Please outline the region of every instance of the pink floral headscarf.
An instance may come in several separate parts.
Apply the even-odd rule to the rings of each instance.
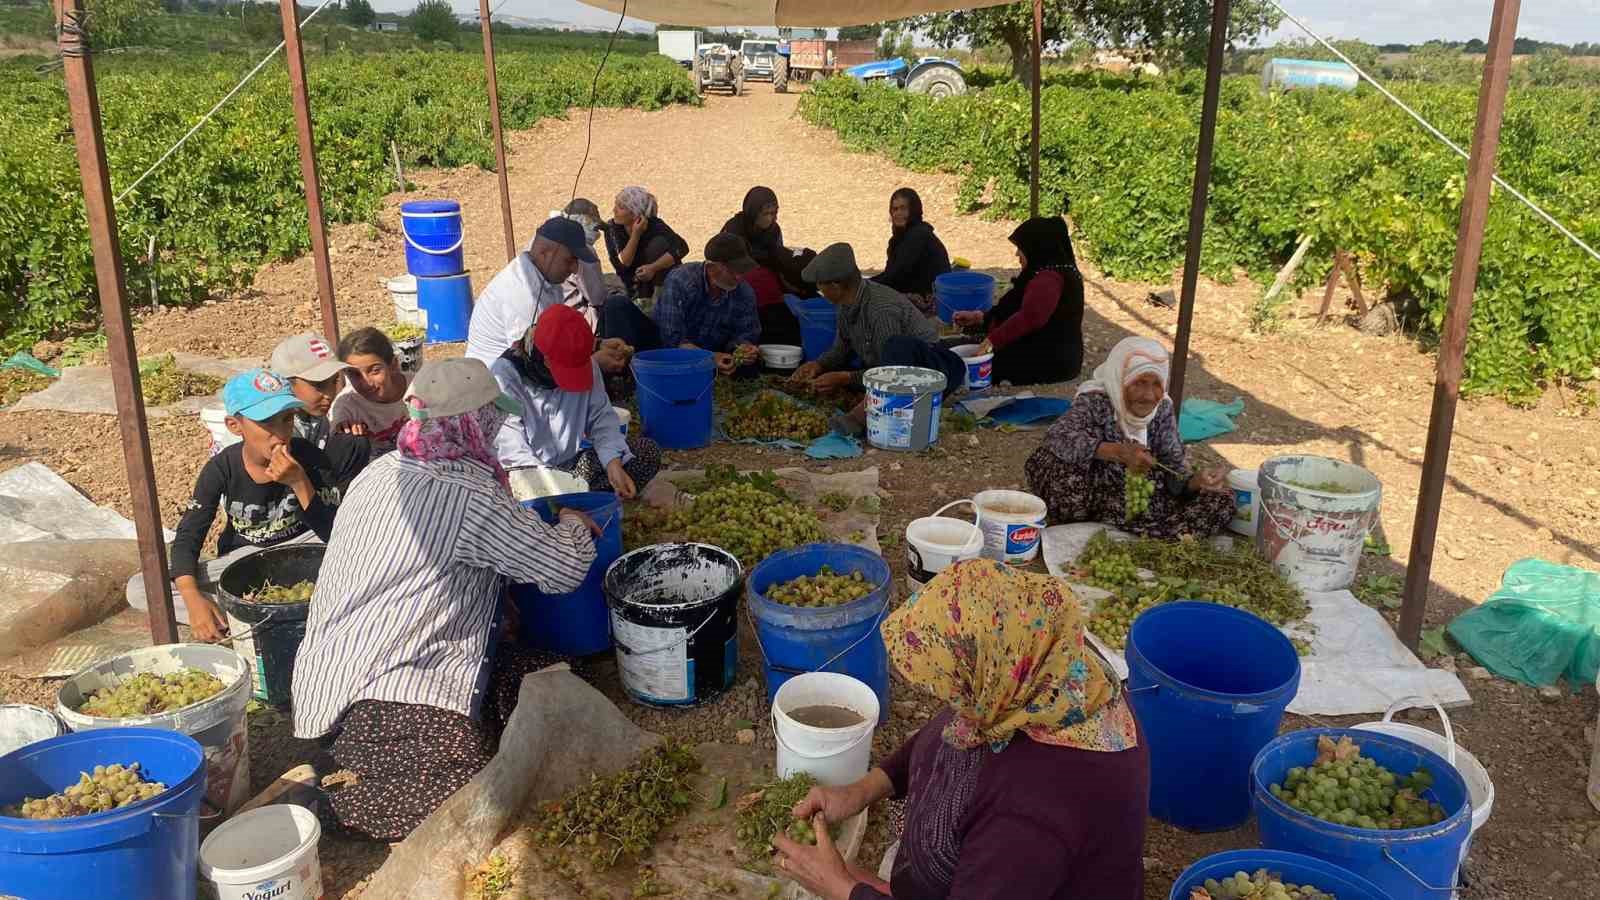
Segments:
[[[397,439],[397,450],[404,456],[422,461],[470,459],[488,467],[502,486],[509,488],[509,477],[494,449],[494,440],[507,415],[491,403],[464,414],[434,418],[416,416],[424,409],[420,399],[413,396],[406,400],[413,409],[413,416],[402,428]]]

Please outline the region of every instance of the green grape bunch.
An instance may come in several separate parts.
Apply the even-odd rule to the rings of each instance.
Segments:
[[[1156,484],[1149,476],[1128,470],[1125,476],[1125,521],[1131,523],[1144,515],[1149,510],[1155,490]]]
[[[1279,874],[1259,869],[1252,873],[1238,871],[1222,880],[1206,879],[1201,887],[1192,889],[1188,900],[1335,900],[1334,895],[1326,893],[1311,885],[1286,883]]]
[[[1134,586],[1139,583],[1138,567],[1129,553],[1111,551],[1086,562],[1082,567],[1086,582],[1091,585],[1114,591],[1121,588]]]
[[[726,550],[748,567],[777,551],[826,539],[821,523],[813,511],[750,484],[726,484],[696,495],[691,503],[673,510],[659,530],[662,535],[676,535],[683,540],[709,544]]]
[[[1336,742],[1324,734],[1318,740],[1318,754],[1312,766],[1289,768],[1283,781],[1269,786],[1271,795],[1295,809],[1328,822],[1354,828],[1385,830],[1420,828],[1443,821],[1447,817],[1444,808],[1422,796],[1433,784],[1432,774],[1420,769],[1403,778],[1360,753],[1359,748],[1348,735]]]
[[[847,575],[835,573],[829,566],[823,565],[817,575],[802,576],[772,587],[766,591],[766,597],[774,602],[790,606],[820,608],[841,606],[871,594],[872,586],[859,571]]]
[[[92,772],[81,772],[79,781],[60,792],[43,798],[25,798],[22,803],[6,810],[5,815],[17,818],[41,820],[66,818],[106,812],[156,797],[168,790],[164,783],[144,780],[138,762],[125,765],[95,766]]]
[[[606,778],[591,774],[589,781],[561,799],[544,807],[542,816],[532,826],[532,836],[539,845],[585,854],[595,867],[613,867],[624,854],[640,857],[650,849],[659,833],[687,812],[693,799],[689,779],[700,767],[700,762],[689,747],[669,741],[655,747],[628,768]]]
[[[309,579],[290,585],[279,585],[269,581],[242,598],[247,602],[261,604],[294,604],[310,602],[314,591],[315,583]]]
[[[813,776],[802,772],[765,785],[756,791],[741,797],[737,802],[738,813],[735,826],[735,834],[740,850],[747,861],[757,862],[767,859],[775,850],[773,839],[780,832],[798,843],[815,846],[818,840],[812,821],[794,818],[793,809],[817,783]],[[829,825],[829,835],[838,838],[838,825]]]
[[[186,668],[177,672],[161,675],[146,672],[138,673],[113,686],[94,691],[77,711],[83,715],[107,718],[125,718],[167,713],[213,697],[224,689],[224,683],[216,676],[195,668]]]
[[[723,427],[729,438],[738,439],[811,441],[829,432],[828,416],[822,411],[804,406],[774,392],[766,392],[746,405],[734,403],[724,420]]]

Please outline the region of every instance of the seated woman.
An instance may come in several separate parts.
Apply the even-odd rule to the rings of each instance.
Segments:
[[[787,293],[806,298],[815,294],[802,276],[803,268],[816,255],[809,250],[793,251],[784,245],[782,231],[777,221],[779,206],[775,192],[764,186],[750,188],[743,201],[742,209],[724,224],[722,231],[744,238],[758,267],[740,276],[754,290],[762,327],[760,343],[800,345],[801,341],[798,321],[783,299]]]
[[[624,439],[621,423],[606,392],[603,377],[591,355],[596,337],[586,321],[574,310],[565,306],[547,309],[521,343],[509,350],[490,368],[502,391],[523,409],[509,417],[493,438],[500,463],[509,469],[543,465],[570,472],[588,483],[591,490],[612,490],[623,499],[630,499],[654,477],[660,466],[660,448],[643,436]],[[593,447],[582,447],[585,436]]]
[[[926,315],[934,314],[936,305],[933,294],[934,278],[951,270],[949,255],[941,240],[935,235],[933,226],[923,220],[922,202],[916,191],[904,186],[892,193],[890,204],[891,237],[888,244],[885,269],[870,280],[889,286],[907,296]]]
[[[1169,354],[1159,343],[1149,338],[1124,337],[1080,388],[1070,409],[1048,429],[1042,445],[1031,454],[1024,466],[1029,490],[1046,501],[1050,523],[1101,522],[1141,536],[1170,539],[1182,536],[1209,537],[1223,530],[1236,509],[1222,472],[1215,470],[1190,471],[1171,400],[1165,395],[1169,376]],[[1128,472],[1153,479],[1156,488],[1146,511],[1129,520],[1126,514],[1125,494]]]
[[[603,233],[610,260],[630,299],[651,298],[668,273],[682,262],[689,252],[688,244],[659,218],[656,198],[643,187],[631,186],[620,191],[614,202],[613,219],[604,226]]]
[[[779,871],[825,900],[952,897],[1141,900],[1145,896],[1143,855],[1150,781],[1148,750],[1119,684],[1084,642],[1085,610],[1065,583],[1051,576],[1015,570],[993,560],[971,560],[948,567],[884,621],[881,631],[891,659],[902,676],[948,705],[881,765],[846,787],[814,787],[792,812],[817,824],[818,846],[800,845],[780,833],[775,839]],[[842,822],[876,801],[904,798],[905,823],[887,881],[843,862],[822,824]]]
[[[406,393],[410,417],[398,437],[398,450],[370,465],[350,488],[321,566],[293,676],[294,736],[311,740],[337,732],[330,749],[336,764],[354,772],[358,780],[329,796],[332,813],[350,832],[381,841],[400,841],[491,760],[523,677],[542,663],[532,654],[498,642],[497,615],[506,578],[556,593],[577,589],[596,556],[593,521],[580,512],[565,508],[553,527],[514,500],[492,444],[508,406],[487,367],[476,359],[430,361]]]
[[[370,439],[372,456],[393,451],[398,433],[407,420],[407,410],[403,398],[410,382],[402,370],[392,342],[378,328],[366,327],[347,333],[338,344],[338,356],[345,364],[348,384],[336,397],[329,412],[329,423],[336,433],[363,436]]]
[[[1010,236],[1022,269],[1013,281],[1010,289],[988,312],[964,311],[954,313],[954,324],[986,332],[985,345],[993,350],[993,381],[1022,385],[1067,381],[1080,375],[1083,352],[1084,279],[1076,266],[1069,230],[1061,217],[1037,217],[1022,224]]]

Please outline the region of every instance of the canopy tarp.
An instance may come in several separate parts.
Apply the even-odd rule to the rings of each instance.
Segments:
[[[587,5],[617,13],[625,12],[630,17],[652,22],[708,26],[755,26],[822,27],[869,24],[905,18],[919,14],[1002,5],[994,0],[863,0],[625,0],[582,0]]]

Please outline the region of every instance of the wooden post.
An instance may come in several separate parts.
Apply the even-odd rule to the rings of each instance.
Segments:
[[[313,128],[306,86],[304,59],[295,0],[280,0],[280,13],[291,86],[303,182],[307,202],[308,224],[318,292],[321,305],[323,337],[335,344],[339,339],[337,315],[325,223],[320,196],[320,186]]]
[[[1041,175],[1040,158],[1041,126],[1042,36],[1043,0],[1034,0],[1033,6],[1031,112],[1030,179],[1030,216],[1038,217],[1040,209],[1040,185]]]
[[[1224,54],[1227,43],[1227,27],[1229,20],[1230,0],[1213,0],[1210,40],[1194,181],[1192,193],[1186,256],[1180,299],[1178,328],[1175,336],[1169,392],[1175,412],[1181,410],[1194,306],[1203,240]]]
[[[506,257],[508,262],[517,256],[509,191],[507,165],[497,84],[497,74],[488,0],[479,0],[481,32],[483,40],[489,102],[498,177]]]
[[[1398,635],[1412,650],[1418,646],[1427,607],[1427,596],[1463,363],[1488,210],[1521,0],[1495,0],[1458,232],[1458,241],[1438,352],[1436,382],[1423,463]]]
[[[177,635],[163,535],[131,320],[125,295],[125,274],[105,154],[84,0],[59,0],[57,18],[62,24],[59,40],[72,126],[75,141],[113,383],[118,426],[126,467],[153,643],[176,643]]]

